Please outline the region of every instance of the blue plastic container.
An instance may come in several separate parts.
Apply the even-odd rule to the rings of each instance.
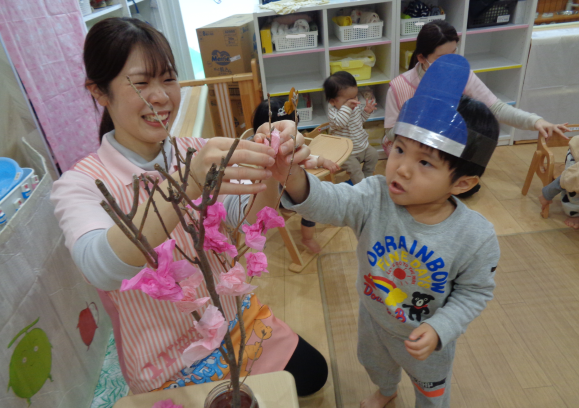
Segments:
[[[17,185],[21,182],[24,173],[22,169],[17,162],[12,159],[4,157],[0,157],[0,201]]]

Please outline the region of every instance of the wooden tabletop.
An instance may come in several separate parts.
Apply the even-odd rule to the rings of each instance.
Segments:
[[[254,375],[248,377],[245,383],[252,389],[259,403],[259,408],[299,408],[295,383],[293,376],[289,372],[283,371],[271,373]],[[226,381],[215,382],[188,386],[162,391],[128,396],[121,399],[115,404],[113,408],[150,408],[156,402],[168,399],[172,399],[174,404],[181,405],[185,408],[203,408],[206,396],[215,386]]]

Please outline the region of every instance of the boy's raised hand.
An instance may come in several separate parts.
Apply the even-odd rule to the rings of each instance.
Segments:
[[[294,145],[294,141],[291,136],[296,133],[295,121],[283,120],[272,124],[280,133],[280,145],[278,153],[275,159],[275,163],[267,168],[275,179],[281,183],[284,183],[290,168],[290,163]],[[297,132],[296,140],[297,142],[293,163],[293,167],[296,168],[306,160],[310,154],[309,147],[305,145],[305,140],[302,134]],[[264,141],[269,135],[269,124],[265,123],[257,129],[254,139],[255,143],[264,143]],[[307,168],[313,166],[305,163]]]
[[[405,340],[405,346],[410,355],[416,359],[423,361],[429,357],[432,352],[436,349],[439,341],[439,337],[433,327],[426,323],[423,323],[411,332],[409,340]]]

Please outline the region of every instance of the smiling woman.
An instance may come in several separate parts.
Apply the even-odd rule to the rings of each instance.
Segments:
[[[193,315],[181,313],[175,304],[151,298],[134,291],[120,291],[121,283],[136,276],[147,264],[145,257],[100,205],[103,195],[94,182],[101,179],[121,208],[133,202],[133,176],[142,174],[159,179],[159,190],[153,190],[158,217],[150,214],[146,194],[137,195],[137,206],[132,221],[139,226],[146,217],[141,234],[152,248],[162,246],[169,234],[188,257],[196,258],[192,240],[184,231],[172,203],[160,198],[158,191],[167,191],[168,183],[156,169],[162,168],[175,179],[181,172],[165,127],[173,123],[179,110],[180,94],[173,54],[165,37],[149,25],[135,19],[113,18],[95,24],[86,38],[84,54],[87,76],[86,84],[96,103],[104,108],[100,130],[101,146],[98,151],[84,158],[54,184],[51,198],[55,205],[55,212],[75,261],[89,282],[98,289],[112,321],[123,374],[134,393],[221,379],[228,374],[228,365],[220,365],[219,375],[204,377],[211,362],[199,361],[189,365],[181,350],[200,338]],[[243,320],[247,326],[258,321],[271,331],[262,346],[262,355],[252,367],[252,374],[286,370],[295,376],[299,395],[312,394],[324,385],[327,375],[327,365],[322,355],[296,334],[252,294],[244,300]],[[263,144],[242,140],[232,154],[219,193],[227,214],[226,223],[234,227],[241,221],[251,194],[258,193],[247,215],[248,223],[254,223],[260,210],[266,206],[274,207],[278,194],[278,183],[270,177],[277,167],[274,150]],[[204,181],[210,168],[229,152],[235,139],[217,138],[208,139],[180,138],[175,142],[183,153],[189,147],[195,152],[190,162],[190,175],[193,180]],[[289,135],[294,128],[278,121],[284,151],[293,151],[293,141]],[[212,252],[208,256],[217,286],[226,267]],[[223,307],[225,317],[235,325],[236,302],[226,300]],[[184,188],[189,199],[196,200],[201,194],[198,184],[191,181]],[[307,147],[295,155],[299,163],[309,154]],[[217,348],[210,358],[221,360],[221,351]],[[208,292],[204,282],[198,289],[197,295]],[[260,183],[241,184],[232,181],[242,179]],[[300,145],[305,142],[299,133],[296,142]],[[157,112],[163,126],[158,121],[151,108]],[[243,168],[233,164],[251,165]]]

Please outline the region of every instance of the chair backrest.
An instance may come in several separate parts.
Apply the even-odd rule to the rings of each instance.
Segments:
[[[313,139],[313,140],[309,146],[311,151],[311,154],[323,157],[341,165],[345,162],[350,155],[353,149],[352,139],[348,138],[330,135],[322,135]],[[324,168],[320,168],[318,169],[308,169],[307,172],[321,179],[330,174],[328,170]]]
[[[540,154],[539,159],[539,164],[536,170],[536,174],[540,178],[544,186],[550,183],[560,175],[562,168],[564,168],[564,164],[557,164],[555,161],[554,155],[550,148],[568,146],[569,140],[557,134],[555,134],[546,140],[540,133],[539,136],[537,146],[537,152]],[[579,131],[579,124],[568,125],[572,132],[576,132]]]
[[[319,135],[324,131],[328,129],[329,129],[329,123],[323,123],[315,128],[310,132],[304,132],[303,134],[306,140],[306,145],[310,145],[310,144],[315,137]]]
[[[250,128],[245,131],[244,131],[240,137],[240,139],[245,139],[250,137],[254,135],[254,131],[253,128]]]

